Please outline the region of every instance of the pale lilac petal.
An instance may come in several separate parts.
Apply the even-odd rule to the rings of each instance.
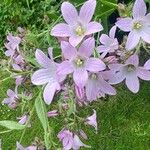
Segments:
[[[17,118],[19,119],[19,122],[18,123],[23,125],[26,124],[27,120],[28,120],[28,116],[27,115],[23,115],[21,118]]]
[[[144,63],[144,68],[148,70],[150,70],[150,58],[148,61],[146,61],[145,65]]]
[[[126,32],[128,32],[132,30],[132,18],[123,18],[119,19],[116,23],[116,26],[122,30]]]
[[[84,88],[81,88],[76,85],[75,86],[75,92],[78,99],[81,100],[84,98],[85,94]]]
[[[52,62],[41,50],[37,49],[35,55],[37,62],[43,67],[47,68],[52,66],[54,64]]]
[[[75,47],[79,44],[80,44],[80,43],[83,39],[84,36],[78,36],[72,35],[69,39],[70,44]]]
[[[115,63],[117,64],[109,64],[108,66],[111,70],[115,72],[120,70],[124,65],[123,64],[119,64]]]
[[[99,75],[99,87],[101,91],[109,95],[116,95],[116,91],[115,88],[114,88],[101,77],[101,75]]]
[[[25,150],[25,148],[18,142],[16,143],[17,147],[17,150]]]
[[[136,18],[140,18],[144,16],[145,16],[147,10],[146,5],[144,1],[145,0],[136,0],[134,4],[133,11],[133,17]]]
[[[61,37],[69,37],[71,34],[69,25],[68,25],[64,23],[59,23],[61,24],[58,24],[52,28],[51,33],[52,36]]]
[[[86,96],[88,101],[92,101],[97,99],[98,95],[99,88],[99,84],[98,80],[94,80],[89,78],[86,85]]]
[[[43,94],[44,100],[46,104],[50,105],[53,99],[54,95],[56,91],[56,90],[60,90],[60,85],[56,82],[52,83],[48,83],[45,88]]]
[[[69,74],[73,72],[73,65],[68,61],[64,61],[60,64],[59,65],[57,69],[57,73],[61,75],[65,75]]]
[[[13,56],[15,52],[14,50],[7,50],[5,53],[5,55],[9,57],[9,56]]]
[[[139,68],[137,74],[137,76],[143,80],[149,81],[150,79],[150,71],[145,69],[146,68]]]
[[[141,38],[144,39],[142,40],[150,44],[150,27],[148,27],[142,30],[140,36],[141,34]]]
[[[79,16],[81,20],[85,23],[89,23],[91,20],[94,14],[96,6],[96,0],[88,0],[88,1],[84,3],[80,10]]]
[[[87,26],[87,28],[85,34],[85,35],[89,35],[92,34],[102,31],[103,29],[102,25],[100,23],[96,22],[92,21],[94,22],[90,22]]]
[[[82,148],[83,146],[87,148],[91,148],[92,147],[85,144],[81,141],[77,135],[74,135],[73,146],[72,145],[73,150],[79,150],[81,146]]]
[[[35,146],[30,146],[25,149],[26,150],[37,150],[37,147]]]
[[[94,51],[95,46],[95,42],[94,38],[89,38],[85,40],[81,45],[78,52],[80,52],[78,53],[82,56],[90,57],[91,56],[93,51]]]
[[[109,32],[109,35],[113,40],[115,37],[117,26],[116,25],[112,27]]]
[[[126,84],[128,88],[131,92],[136,93],[139,91],[139,80],[135,73],[133,73],[127,76],[126,77]]]
[[[89,58],[89,59],[86,64],[86,68],[88,71],[95,72],[101,71],[105,69],[106,68],[106,64],[105,66],[104,62],[97,58]]]
[[[20,66],[16,64],[12,64],[13,69],[18,71],[22,71],[21,67]]]
[[[110,39],[108,36],[109,35],[103,34],[102,34],[100,38],[100,42],[104,45],[108,45],[107,44]]]
[[[64,42],[61,42],[61,47],[63,55],[65,58],[65,59],[69,59],[69,60],[75,57],[76,57],[77,53],[76,47],[75,49],[69,42],[62,41]]]
[[[126,48],[127,50],[131,50],[135,48],[138,44],[140,40],[140,36],[136,33],[133,31],[131,31],[128,36],[127,43],[126,44]]]
[[[100,53],[109,51],[108,50],[108,48],[106,46],[102,45],[101,45],[97,47],[97,51]]]
[[[88,74],[86,70],[82,69],[78,69],[74,71],[73,76],[74,81],[76,85],[80,88],[84,87],[88,79]]]
[[[135,54],[131,56],[126,60],[126,64],[131,64],[137,67],[138,67],[139,63],[139,59],[138,55]]]
[[[64,19],[68,24],[72,25],[76,24],[78,17],[78,13],[76,9],[71,3],[67,2],[63,2],[61,7],[61,11]]]
[[[58,116],[58,110],[52,110],[54,111],[49,111],[47,114],[48,117],[53,117]]]
[[[9,97],[13,97],[17,94],[15,92],[10,89],[7,90],[7,94]]]
[[[53,82],[56,80],[52,77],[54,76],[50,73],[52,71],[48,69],[41,69],[37,71],[32,75],[31,80],[33,84],[38,85],[43,85],[49,82]]]

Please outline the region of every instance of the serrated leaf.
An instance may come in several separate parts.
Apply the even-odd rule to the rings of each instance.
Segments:
[[[6,127],[7,128],[11,130],[21,130],[25,128],[25,125],[22,125],[14,121],[4,120],[5,121],[0,121],[0,126]]]

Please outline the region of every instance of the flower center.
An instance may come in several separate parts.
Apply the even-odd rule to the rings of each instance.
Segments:
[[[136,69],[134,65],[130,64],[127,66],[127,71],[130,72],[134,71]]]
[[[98,77],[96,73],[92,73],[90,77],[91,77],[92,80],[97,80]]]
[[[80,67],[84,65],[84,60],[83,60],[79,58],[78,57],[75,61],[76,66]]]
[[[133,29],[137,29],[138,30],[142,28],[142,24],[140,22],[136,22],[135,24],[134,22]]]
[[[82,26],[79,25],[76,29],[76,31],[75,29],[76,35],[80,36],[84,35],[85,31]]]

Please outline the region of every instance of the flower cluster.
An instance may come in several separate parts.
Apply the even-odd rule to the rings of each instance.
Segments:
[[[58,39],[60,43],[62,59],[56,60],[53,56],[53,48],[48,48],[48,54],[46,54],[39,49],[36,50],[35,55],[36,60],[40,66],[40,69],[34,72],[31,77],[31,82],[35,85],[39,86],[42,85],[43,89],[43,98],[46,104],[49,105],[54,101],[56,95],[58,95],[60,99],[58,103],[58,108],[47,113],[47,117],[55,117],[61,114],[64,118],[64,126],[57,136],[62,143],[63,147],[63,150],[68,150],[72,149],[77,150],[83,146],[89,148],[91,147],[82,142],[79,137],[83,139],[87,139],[87,136],[82,129],[74,128],[76,125],[76,121],[94,127],[97,133],[98,129],[96,110],[93,110],[94,114],[86,118],[82,118],[76,115],[77,110],[77,106],[87,105],[93,102],[99,100],[107,95],[112,96],[116,95],[117,92],[114,86],[119,83],[123,82],[124,80],[127,87],[131,92],[136,93],[140,90],[140,79],[150,81],[150,59],[142,66],[139,61],[139,54],[140,46],[147,44],[150,44],[150,14],[146,14],[146,3],[142,0],[136,0],[133,7],[132,18],[127,17],[119,18],[109,31],[109,35],[102,33],[97,44],[95,39],[94,34],[103,30],[101,23],[92,20],[96,7],[96,0],[87,0],[81,8],[79,12],[76,9],[70,2],[63,2],[61,6],[61,10],[65,23],[59,23],[53,27],[50,34]],[[15,70],[22,71],[29,70],[24,59],[19,50],[19,45],[22,40],[18,37],[14,37],[10,34],[7,38],[9,42],[5,45],[8,50],[4,53],[12,59],[12,66]],[[18,98],[16,93],[10,90],[7,91],[8,98],[3,101],[11,108],[15,108]],[[125,32],[129,32],[128,37],[123,39],[121,42],[116,38],[117,28]],[[28,119],[28,115],[23,115],[18,123],[25,124]],[[21,84],[23,80],[23,76],[17,76],[16,82],[17,86]],[[23,148],[18,142],[17,144],[18,149],[30,149],[28,148]],[[73,114],[74,119],[70,118]]]

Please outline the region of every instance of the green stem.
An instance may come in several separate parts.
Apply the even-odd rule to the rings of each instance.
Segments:
[[[2,134],[7,133],[13,131],[11,130],[8,130],[0,132],[0,134]]]
[[[113,5],[114,8],[118,8],[118,5],[114,3],[103,0],[101,0],[102,3],[108,6],[112,7]]]

